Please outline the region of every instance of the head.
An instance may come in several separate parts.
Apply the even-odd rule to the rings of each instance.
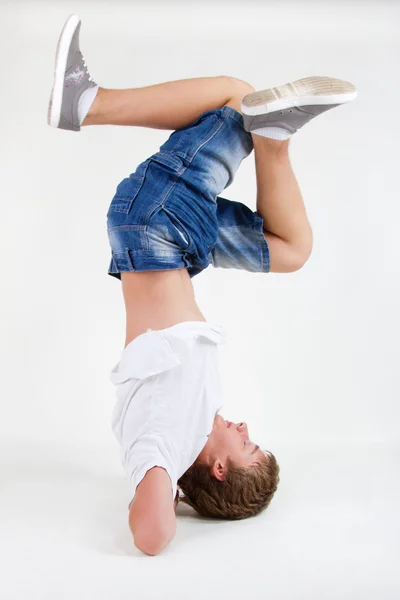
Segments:
[[[192,507],[203,516],[222,519],[241,519],[258,514],[268,506],[279,482],[279,467],[273,454],[260,449],[258,445],[250,440],[246,423],[232,423],[223,419],[218,413],[214,420],[213,429],[206,444],[194,463],[178,480],[178,485],[185,495],[181,500]]]

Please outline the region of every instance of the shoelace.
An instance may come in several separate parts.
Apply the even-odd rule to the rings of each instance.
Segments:
[[[86,73],[88,77],[88,80],[93,82],[94,81],[93,78],[90,73],[88,69],[88,67],[84,58],[81,52],[82,63],[83,61],[83,66],[85,69]]]

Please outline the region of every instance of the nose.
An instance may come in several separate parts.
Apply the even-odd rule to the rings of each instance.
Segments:
[[[238,424],[237,428],[240,433],[244,433],[243,432],[247,435],[248,431],[247,430],[247,424],[244,422],[242,422]]]

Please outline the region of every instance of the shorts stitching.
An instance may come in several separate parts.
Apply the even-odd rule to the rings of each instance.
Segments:
[[[145,221],[149,221],[155,211],[159,209],[160,207],[164,208],[164,203],[172,191],[174,187],[179,180],[181,176],[187,168],[184,164],[183,167],[174,175],[172,180],[171,178],[170,185],[166,189],[163,195],[156,206],[151,207],[147,214],[143,217]],[[145,227],[147,230],[147,225]]]
[[[141,225],[134,224],[130,225],[120,225],[109,227],[108,226],[108,231],[123,230],[143,230],[145,229],[145,225]]]
[[[211,135],[211,136],[204,141],[197,149],[194,154],[190,162],[191,163],[194,159],[198,153],[204,146],[207,143],[212,140],[215,135],[219,132],[221,128],[224,124],[224,120],[218,115],[216,115],[219,121],[220,121],[219,126]]]
[[[142,189],[146,179],[148,169],[150,162],[145,161],[138,166],[144,168],[144,171],[142,175],[138,176],[134,173],[132,173],[125,179],[128,180],[136,181],[136,189],[134,189],[133,194],[126,196],[119,195],[118,192],[116,192],[111,202],[107,215],[111,215],[112,212],[119,212],[125,214],[129,214],[132,208],[134,202],[139,193]]]

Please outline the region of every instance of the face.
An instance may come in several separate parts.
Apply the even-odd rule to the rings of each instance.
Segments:
[[[214,420],[213,429],[204,448],[199,456],[199,460],[208,464],[213,467],[213,473],[218,479],[223,480],[226,469],[228,456],[240,467],[250,467],[256,463],[262,454],[262,452],[256,444],[250,440],[246,423],[232,423],[223,419],[221,415],[217,414]]]

